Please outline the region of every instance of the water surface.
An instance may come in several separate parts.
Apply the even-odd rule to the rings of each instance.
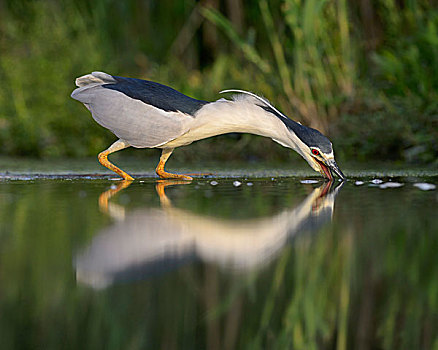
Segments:
[[[3,349],[45,348],[100,349],[242,349],[399,348],[438,348],[438,249],[437,190],[423,190],[414,183],[438,184],[437,176],[416,175],[389,177],[362,177],[329,184],[316,177],[245,177],[234,176],[194,180],[190,183],[160,181],[147,177],[129,184],[96,177],[14,175],[3,176],[0,186],[0,335]]]

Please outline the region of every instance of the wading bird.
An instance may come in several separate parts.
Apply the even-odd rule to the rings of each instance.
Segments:
[[[108,155],[128,147],[145,148],[161,148],[162,152],[156,171],[157,175],[164,179],[176,179],[191,180],[191,176],[169,173],[164,170],[164,165],[176,147],[188,145],[195,141],[222,134],[235,132],[255,134],[270,138],[285,147],[291,148],[300,154],[315,171],[319,172],[329,180],[333,180],[333,172],[344,180],[344,176],[335,161],[332,145],[329,139],[315,129],[305,126],[290,119],[275,108],[266,100],[250,92],[239,90],[225,90],[220,93],[234,92],[239,94],[233,96],[233,100],[221,99],[211,102],[194,99],[171,88],[155,82],[138,79],[114,76],[101,72],[94,72],[76,79],[77,87],[70,96],[83,103],[90,111],[95,121],[115,134],[120,139],[98,155],[99,163],[115,172],[126,180],[134,180],[131,176],[108,161]]]

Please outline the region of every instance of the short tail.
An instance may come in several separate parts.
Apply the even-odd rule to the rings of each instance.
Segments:
[[[116,81],[112,76],[106,73],[102,72],[93,72],[90,74],[88,74],[77,78],[75,81],[76,86],[81,87],[88,86],[86,85],[104,84],[111,83],[115,83]]]

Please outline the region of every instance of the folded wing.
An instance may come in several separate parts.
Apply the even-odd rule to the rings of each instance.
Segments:
[[[126,141],[134,147],[145,148],[158,147],[186,133],[189,129],[189,125],[193,118],[194,113],[208,102],[193,99],[161,84],[138,79],[116,77],[102,72],[95,72],[81,77],[76,80],[77,89],[73,91],[71,96],[85,105],[90,111],[93,117],[99,124],[113,132],[116,136]]]

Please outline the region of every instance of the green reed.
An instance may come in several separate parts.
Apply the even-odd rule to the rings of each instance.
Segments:
[[[294,110],[298,112],[298,117],[302,119],[307,123],[324,130],[337,115],[342,100],[353,96],[356,77],[354,65],[355,48],[350,37],[350,26],[346,1],[303,1],[291,0],[283,1],[280,7],[281,11],[275,20],[267,0],[258,1],[261,16],[271,48],[274,60],[263,59],[258,61],[271,62],[270,69],[259,67],[266,74],[277,74],[282,92]],[[210,8],[204,11],[206,17],[221,27],[225,32],[242,51],[248,51],[240,39],[237,39],[231,23]],[[252,57],[262,55],[246,54],[250,61],[259,66]],[[278,22],[283,24],[282,32],[278,30]]]

